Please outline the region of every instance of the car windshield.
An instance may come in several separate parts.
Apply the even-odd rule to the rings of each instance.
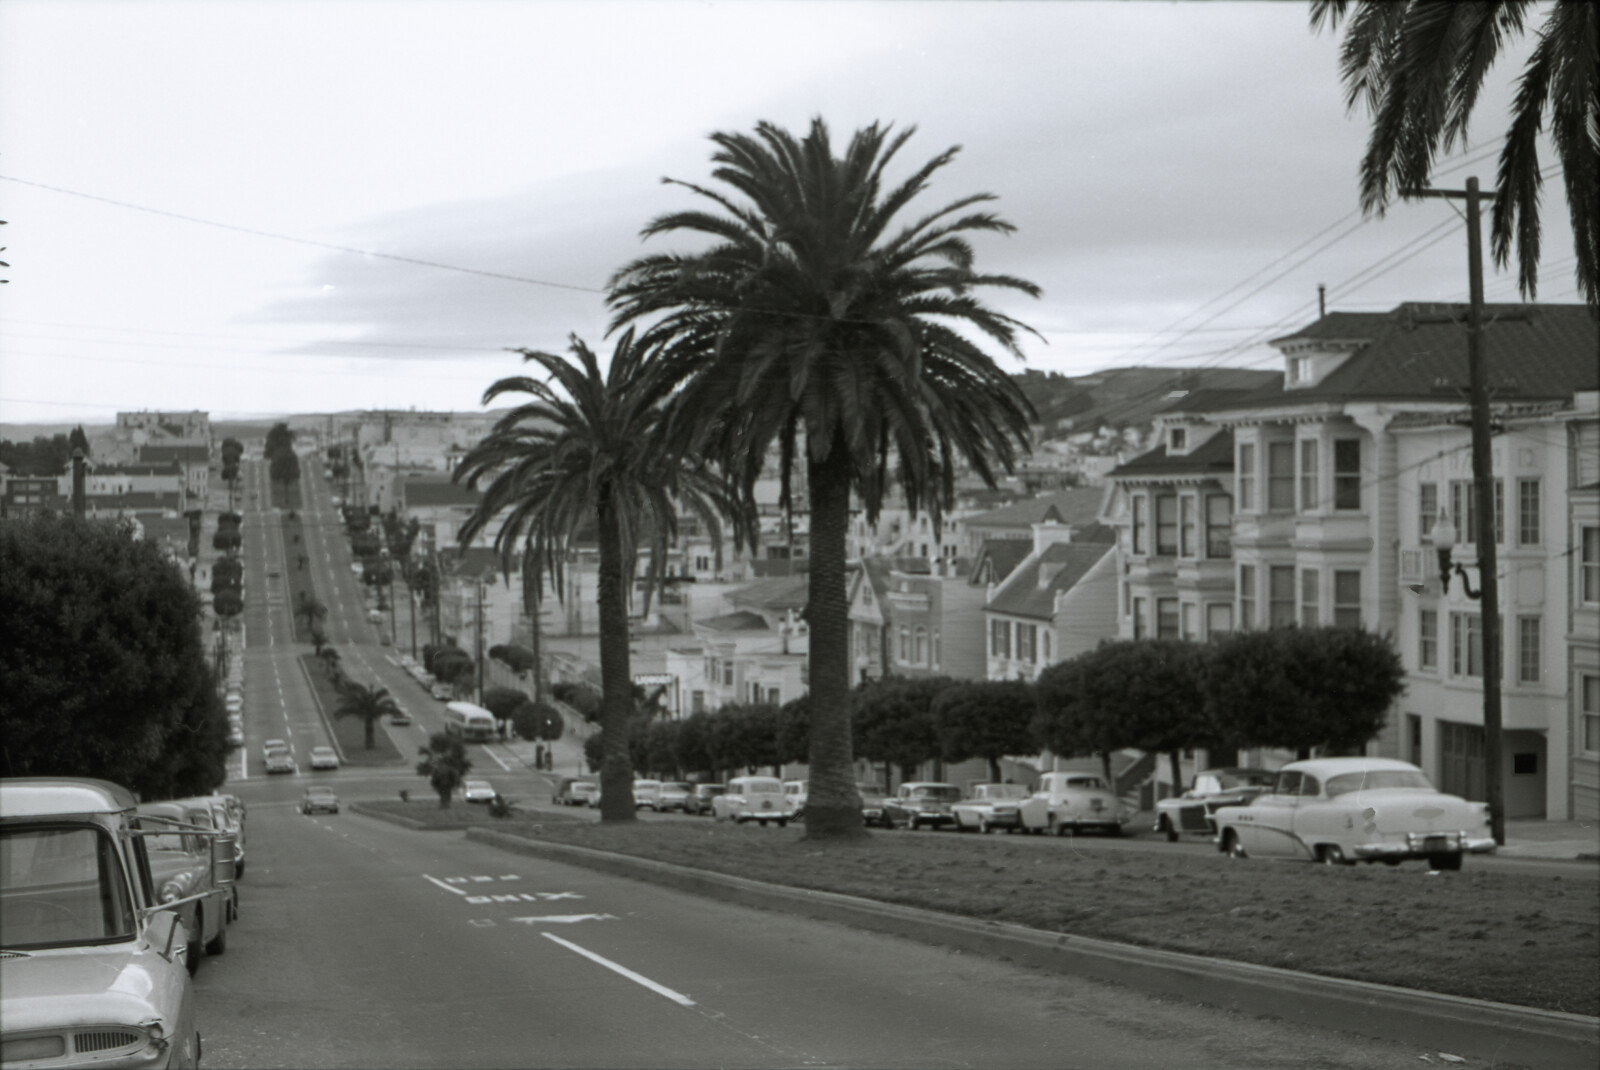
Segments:
[[[12,828],[0,832],[0,946],[17,949],[108,943],[131,938],[135,930],[135,913],[112,837],[92,827],[55,827],[39,829]]]
[[[1258,773],[1243,773],[1219,774],[1217,778],[1222,789],[1232,789],[1244,787],[1257,787],[1270,788],[1274,785],[1276,777],[1273,773],[1262,772]]]
[[[914,789],[911,794],[912,798],[924,800],[947,801],[957,801],[962,797],[959,789],[953,786],[931,786]]]
[[[1065,783],[1065,787],[1081,790],[1105,790],[1105,783],[1101,778],[1094,776],[1084,776],[1069,778]]]
[[[1338,775],[1330,778],[1326,786],[1326,793],[1329,798],[1364,790],[1399,789],[1434,791],[1433,786],[1420,770],[1369,770]]]

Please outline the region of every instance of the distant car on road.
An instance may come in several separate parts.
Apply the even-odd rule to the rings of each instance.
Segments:
[[[1023,811],[1033,798],[1033,794],[1025,785],[1002,783],[986,783],[973,785],[966,798],[950,807],[957,830],[985,833],[998,828],[1013,831],[1024,830]],[[1044,805],[1041,801],[1033,806],[1043,815]],[[1041,828],[1044,822],[1038,821],[1033,827]]]
[[[669,781],[662,781],[660,787],[656,809],[663,812],[673,810],[684,810],[686,800],[694,792],[695,786],[689,782]]]
[[[863,822],[867,828],[876,827],[893,828],[892,821],[888,819],[885,808],[887,800],[886,793],[876,785],[862,784],[856,786],[862,803]]]
[[[310,753],[310,765],[313,770],[328,769],[338,769],[340,764],[338,756],[334,749],[330,746],[313,747]]]
[[[364,571],[362,564],[359,562],[352,562],[351,567],[353,573],[358,576],[363,575]]]
[[[1180,796],[1157,800],[1154,831],[1164,834],[1169,843],[1177,841],[1184,832],[1214,837],[1217,830],[1212,815],[1223,806],[1245,804],[1258,795],[1270,790],[1276,779],[1275,771],[1256,768],[1225,767],[1205,770],[1196,774],[1189,790]]]
[[[440,701],[449,702],[454,698],[454,693],[453,689],[450,685],[440,682],[435,681],[430,688],[430,693],[432,697]]]
[[[372,623],[381,623],[385,617],[379,609],[370,609],[367,614],[368,621]]]
[[[649,779],[635,779],[632,785],[635,805],[636,809],[644,809],[659,810],[660,796],[662,784],[659,780]]]
[[[271,751],[267,756],[265,766],[267,774],[293,774],[297,772],[297,764],[288,750]]]
[[[565,806],[588,806],[598,799],[599,791],[599,784],[591,778],[580,778],[564,777],[552,797],[552,803]]]
[[[333,789],[325,786],[319,786],[306,789],[299,805],[301,813],[307,815],[317,812],[339,813],[339,799]]]
[[[693,793],[686,798],[684,808],[685,814],[708,814],[712,813],[713,800],[727,791],[727,785],[719,783],[703,783],[695,786]]]
[[[1247,804],[1219,808],[1215,813],[1218,848],[1238,858],[1250,856],[1301,858],[1333,865],[1381,861],[1394,866],[1405,860],[1422,859],[1434,870],[1459,870],[1465,854],[1495,852],[1486,804],[1438,792],[1420,769],[1406,762],[1386,758],[1332,757],[1293,762],[1280,769],[1272,790],[1258,795]]]
[[[900,785],[895,796],[885,802],[885,815],[896,825],[903,825],[913,831],[925,826],[935,828],[955,824],[950,808],[963,797],[960,788],[953,784],[941,782],[908,782]]]
[[[390,716],[390,723],[393,725],[408,725],[412,722],[408,714],[403,708],[397,708],[395,712]]]
[[[715,820],[733,820],[737,825],[753,820],[764,826],[770,821],[784,827],[792,816],[783,789],[783,782],[776,777],[758,776],[735,777],[728,782],[726,793],[712,800],[712,813]]]
[[[468,779],[464,781],[462,793],[464,800],[470,803],[488,803],[498,794],[496,790],[488,780],[480,779]]]
[[[1044,801],[1045,807],[1024,808],[1024,828],[1045,829],[1061,836],[1087,830],[1099,831],[1109,835],[1119,835],[1132,816],[1131,812],[1115,795],[1102,777],[1090,772],[1054,771],[1041,775],[1034,799]]]

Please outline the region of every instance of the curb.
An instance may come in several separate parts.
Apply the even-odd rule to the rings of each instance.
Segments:
[[[415,831],[459,831],[468,830],[474,827],[465,823],[428,824],[385,811],[369,807],[362,803],[354,802],[346,805],[353,812],[384,821]]]
[[[1239,1012],[1505,1062],[1555,1068],[1589,1070],[1600,1062],[1600,1019],[1353,980],[1346,980],[970,919],[834,893],[792,888],[594,849],[538,841],[474,827],[465,837],[511,852],[584,867],[751,907],[779,910],[1125,986],[1146,993],[1212,1005]]]

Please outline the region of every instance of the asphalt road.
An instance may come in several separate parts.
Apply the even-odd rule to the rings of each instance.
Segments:
[[[302,817],[287,798],[289,785],[281,780],[252,784],[249,823],[251,861],[227,955],[206,960],[197,980],[207,1066],[300,1066],[897,1067],[1387,1067],[1416,1062],[1418,1051],[1339,1034],[1323,1034],[1189,1004],[1162,1003],[1118,988],[1038,972],[848,928],[722,904],[592,872],[511,856],[453,833],[414,832],[351,813]]]

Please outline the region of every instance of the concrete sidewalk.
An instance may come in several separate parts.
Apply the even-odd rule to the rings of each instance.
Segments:
[[[1548,821],[1540,819],[1520,819],[1506,821],[1506,842],[1497,853],[1502,856],[1600,861],[1600,824],[1593,822],[1565,821]]]

